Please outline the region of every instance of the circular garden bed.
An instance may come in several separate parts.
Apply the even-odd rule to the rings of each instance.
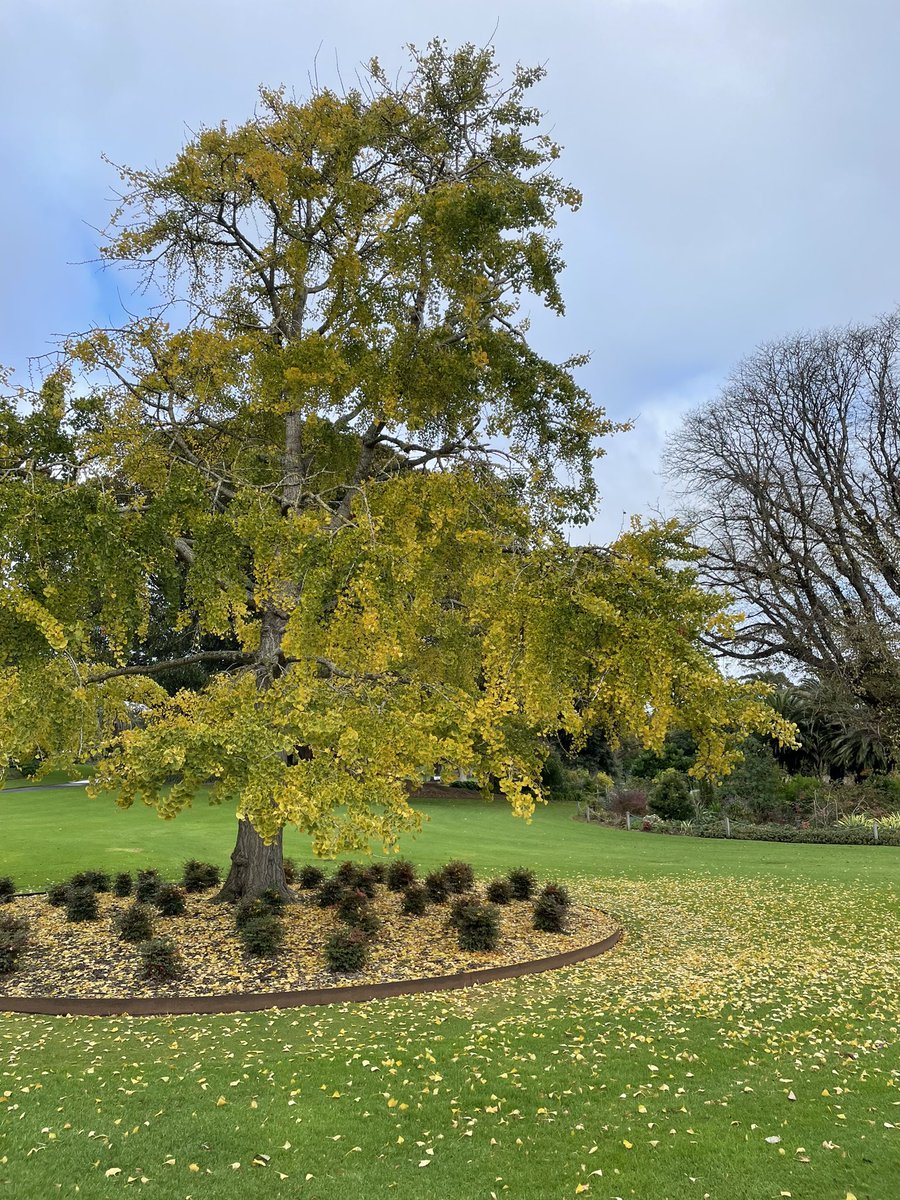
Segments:
[[[618,928],[605,912],[572,901],[564,886],[540,883],[525,869],[486,883],[477,883],[468,864],[454,863],[420,881],[411,864],[394,859],[389,866],[362,867],[346,862],[326,877],[318,868],[302,868],[292,883],[296,902],[284,903],[273,893],[236,905],[214,902],[218,871],[189,863],[182,886],[167,884],[151,872],[111,880],[98,872],[86,872],[43,895],[15,896],[0,906],[0,1009],[6,999],[227,997],[245,994],[300,993],[344,987],[349,994],[361,985],[401,984],[475,972],[486,978],[495,967],[500,978],[516,964],[532,964],[534,970],[564,964],[553,959],[608,942]]]

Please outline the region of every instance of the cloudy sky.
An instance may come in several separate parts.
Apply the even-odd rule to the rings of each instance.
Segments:
[[[457,0],[453,3],[277,0],[22,0],[0,5],[3,68],[0,80],[0,147],[7,183],[0,191],[0,361],[26,373],[28,357],[50,348],[54,335],[122,317],[122,306],[139,307],[129,282],[90,265],[117,181],[100,155],[134,166],[169,161],[192,128],[249,115],[259,83],[284,84],[302,96],[314,57],[323,82],[376,54],[385,66],[400,66],[404,44],[442,36],[452,43],[493,39],[501,64],[545,62],[549,73],[536,96],[564,153],[560,171],[585,192],[584,208],[565,222],[567,318],[536,324],[543,348],[560,356],[587,349],[593,356],[583,380],[613,417],[636,419],[635,432],[615,438],[599,471],[605,507],[592,532],[604,540],[618,530],[626,513],[672,507],[657,468],[662,439],[688,407],[711,395],[736,362],[762,341],[802,329],[866,319],[900,302],[900,6],[893,0]]]

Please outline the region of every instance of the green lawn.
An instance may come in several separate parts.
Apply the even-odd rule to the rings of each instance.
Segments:
[[[900,850],[891,847],[803,846],[761,842],[711,841],[604,829],[573,822],[574,805],[555,804],[540,808],[530,826],[511,816],[507,805],[461,792],[458,799],[423,801],[416,805],[427,817],[421,835],[404,839],[403,852],[428,869],[462,855],[482,873],[528,863],[543,873],[623,875],[634,879],[699,870],[730,876],[768,876],[851,883],[895,883],[900,875]],[[12,874],[20,888],[39,889],[78,870],[93,867],[116,871],[151,866],[177,877],[185,858],[198,857],[227,866],[235,831],[233,811],[209,805],[201,795],[193,807],[171,821],[162,821],[154,810],[141,806],[121,811],[108,796],[89,801],[80,788],[50,789],[36,787],[23,791],[0,791],[0,874]],[[308,840],[288,829],[285,836],[285,852],[300,861],[312,860]]]
[[[0,1017],[0,1194],[23,1200],[59,1195],[105,1198],[128,1188],[162,1200],[371,1196],[550,1200],[578,1195],[606,1200],[779,1200],[892,1200],[900,1173],[900,849],[792,846],[631,835],[576,824],[567,806],[544,809],[528,828],[497,806],[462,797],[423,805],[432,819],[407,852],[424,866],[464,856],[485,873],[527,861],[616,912],[630,932],[619,950],[590,964],[541,977],[432,997],[241,1017],[114,1020]],[[172,871],[189,854],[226,861],[233,827],[229,814],[202,806],[167,825],[146,809],[122,813],[73,790],[0,795],[0,871],[35,887],[79,867],[157,865]],[[303,858],[303,840],[295,838],[288,851]]]

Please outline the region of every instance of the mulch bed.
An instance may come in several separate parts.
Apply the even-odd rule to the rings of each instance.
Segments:
[[[131,902],[100,894],[100,920],[93,922],[68,923],[64,909],[52,908],[42,896],[19,897],[4,910],[30,921],[30,943],[13,973],[0,980],[0,993],[10,997],[95,996],[208,996],[323,988],[341,984],[372,983],[452,974],[547,957],[607,938],[618,926],[607,914],[584,905],[572,905],[567,934],[540,933],[531,928],[532,904],[518,901],[501,908],[501,941],[496,952],[471,952],[458,949],[454,930],[448,926],[449,905],[431,905],[422,917],[408,917],[400,912],[402,897],[381,887],[372,903],[383,924],[372,946],[369,965],[351,975],[335,975],[327,969],[322,951],[326,938],[341,923],[332,909],[321,909],[300,892],[300,902],[284,909],[285,945],[276,957],[259,959],[245,954],[234,926],[233,906],[212,902],[211,893],[187,897],[187,913],[176,917],[154,916],[154,935],[172,938],[182,954],[185,970],[181,980],[159,985],[141,979],[137,947],[117,938],[111,918]]]

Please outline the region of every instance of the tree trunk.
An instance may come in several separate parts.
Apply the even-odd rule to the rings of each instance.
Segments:
[[[231,855],[232,868],[216,899],[223,901],[234,901],[255,896],[268,889],[276,889],[288,902],[296,899],[285,882],[281,828],[272,844],[266,845],[248,819],[240,819],[236,843]],[[264,693],[286,668],[282,652],[282,644],[288,619],[288,613],[269,600],[262,604],[260,627],[260,644],[256,656],[257,689]],[[284,516],[294,511],[302,491],[302,449],[303,423],[299,412],[288,412],[285,418],[285,474],[282,497]],[[282,590],[289,595],[292,590],[292,584],[284,579]]]
[[[265,843],[248,820],[242,818],[239,822],[236,845],[231,855],[232,865],[227,878],[216,898],[217,900],[234,902],[246,898],[251,898],[268,889],[274,889],[288,901],[293,901],[297,898],[289,889],[285,880],[282,845],[282,830],[270,846]]]

